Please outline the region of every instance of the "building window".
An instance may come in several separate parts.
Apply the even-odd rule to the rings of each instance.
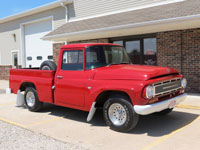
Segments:
[[[47,56],[48,61],[49,60],[53,60],[53,56],[52,55],[48,55],[50,56]]]
[[[37,60],[42,60],[42,56],[37,56]]]
[[[13,51],[11,52],[12,54],[12,64],[13,68],[17,68],[18,66],[18,51]]]
[[[141,56],[140,58],[141,52],[140,41],[138,40],[134,41],[125,41],[125,46],[128,54],[133,64],[139,64],[143,63],[141,61]]]
[[[139,37],[127,37],[115,39],[111,39],[111,42],[117,44],[123,45],[126,49],[129,56],[133,64],[150,65],[157,65],[157,56],[156,58],[157,48],[156,40],[155,36],[141,36]]]
[[[144,64],[149,65],[155,65],[157,64],[156,59],[156,38],[146,38],[143,43],[144,45]]]
[[[32,59],[31,55],[30,57],[29,55],[27,58],[28,61],[31,61]]]

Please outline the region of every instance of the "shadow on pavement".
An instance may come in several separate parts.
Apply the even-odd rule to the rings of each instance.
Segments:
[[[159,137],[160,136],[166,135],[190,123],[198,117],[198,115],[190,113],[176,111],[172,111],[171,113],[165,116],[160,116],[155,114],[144,116],[140,116],[140,119],[138,124],[134,130],[126,134],[146,134],[149,136]],[[38,112],[41,113],[47,113],[48,111],[49,115],[52,115],[57,116],[76,121],[90,124],[93,126],[97,126],[101,127],[106,126],[101,109],[97,110],[96,114],[91,122],[87,122],[86,120],[88,113],[83,111],[67,108],[58,106],[50,105],[52,104],[47,104],[42,111]]]
[[[80,122],[88,123],[87,121],[86,121],[88,113],[88,112],[83,111],[69,108],[64,107],[60,106],[56,106],[51,104],[45,104],[44,108],[39,112],[37,113],[49,113],[49,115],[52,115],[65,118],[68,119]],[[106,124],[105,124],[102,112],[102,110],[97,110],[94,117],[91,122],[88,122],[93,126],[106,126]]]
[[[171,113],[165,116],[161,116],[157,115],[154,114],[145,116],[141,116],[138,124],[135,129],[131,132],[129,133],[136,134],[142,134],[147,133],[148,136],[152,136],[157,137],[166,135],[176,130],[181,128],[195,120],[198,116],[198,115],[190,113],[176,111],[172,111]]]

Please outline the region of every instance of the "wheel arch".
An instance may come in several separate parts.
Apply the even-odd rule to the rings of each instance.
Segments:
[[[129,94],[123,91],[113,90],[106,90],[108,91],[104,91],[100,93],[97,97],[95,101],[96,103],[95,107],[103,107],[103,105],[109,97],[115,97],[124,98],[132,104],[133,104],[129,95],[127,95]]]
[[[21,83],[19,90],[21,91],[25,91],[27,87],[34,87],[32,88],[36,89],[36,87],[34,83],[32,82],[25,82]]]

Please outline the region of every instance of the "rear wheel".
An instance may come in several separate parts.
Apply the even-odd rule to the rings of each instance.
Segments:
[[[127,132],[131,130],[137,125],[139,117],[139,115],[135,113],[135,112],[131,103],[124,98],[110,98],[105,102],[104,106],[103,111],[105,121],[108,126],[110,126],[111,129],[120,132]]]
[[[34,88],[30,87],[28,87],[27,89],[26,87],[25,94],[25,102],[28,109],[33,112],[37,112],[37,111],[41,110],[43,103],[39,101],[37,92]]]
[[[56,65],[53,61],[47,61],[49,60],[45,61],[41,64],[40,69],[41,70],[56,70],[57,66]]]

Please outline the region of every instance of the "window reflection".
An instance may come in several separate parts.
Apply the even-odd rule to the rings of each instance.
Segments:
[[[127,38],[126,36],[126,38],[119,40],[113,41],[113,43],[123,45],[123,43],[125,44],[124,47],[125,47],[130,58],[133,64],[137,64],[152,65],[157,65],[157,56],[156,58],[157,49],[156,38],[149,37],[151,38],[140,37],[136,39],[132,38]]]
[[[149,65],[156,65],[156,38],[146,38],[148,39],[144,39],[144,64]]]
[[[127,52],[133,64],[140,64],[140,56],[141,50],[140,45],[140,41],[139,40],[137,41],[127,41],[125,44]]]

